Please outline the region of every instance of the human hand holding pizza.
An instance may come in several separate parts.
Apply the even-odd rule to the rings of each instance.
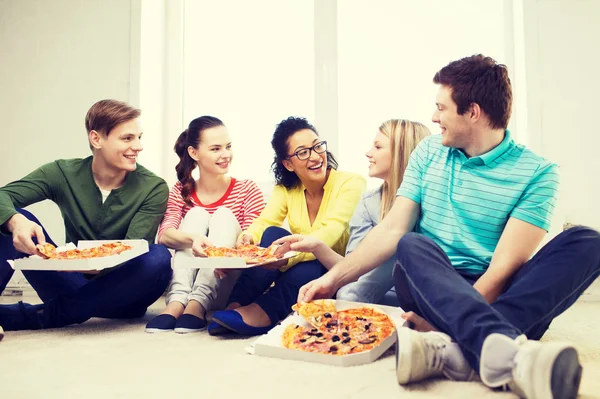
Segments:
[[[325,244],[320,240],[312,236],[306,236],[298,234],[295,234],[287,236],[283,237],[273,242],[276,245],[280,245],[280,249],[275,254],[279,254],[280,252],[285,253],[291,250],[301,252],[313,252],[321,246]]]
[[[212,247],[213,245],[208,239],[205,235],[199,235],[194,237],[192,244],[192,252],[194,256],[206,256],[204,253],[204,248],[208,247]]]
[[[244,233],[241,233],[236,242],[236,248],[237,248],[244,245],[249,245],[254,244],[254,242],[253,237],[249,234],[242,232]]]
[[[37,240],[38,244],[42,245],[46,244],[46,242],[42,227],[35,222],[31,221],[21,214],[16,214],[10,218],[6,224],[7,230],[12,233],[14,247],[20,252],[31,255],[38,254],[38,251],[35,244],[32,239],[34,236]]]
[[[306,284],[300,288],[297,301],[299,303],[306,303],[316,299],[327,299],[333,297],[338,288],[336,280],[332,273],[329,272],[319,278]]]

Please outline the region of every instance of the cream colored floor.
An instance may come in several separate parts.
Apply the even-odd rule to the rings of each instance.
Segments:
[[[389,352],[373,364],[346,368],[267,358],[244,354],[244,348],[252,339],[224,339],[210,336],[205,332],[187,335],[171,333],[152,335],[142,332],[146,321],[160,312],[163,305],[162,299],[153,305],[144,319],[128,321],[93,319],[83,324],[62,329],[41,331],[9,332],[0,344],[0,399],[18,398],[179,398],[217,399],[226,398],[416,398],[469,398],[488,399],[515,398],[511,393],[494,392],[479,383],[460,383],[436,380],[403,388],[395,383],[393,351]],[[578,347],[584,370],[580,398],[600,398],[600,284],[599,279],[571,309],[554,321],[544,340],[570,340]],[[0,303],[10,303],[24,298],[16,297],[0,297]]]

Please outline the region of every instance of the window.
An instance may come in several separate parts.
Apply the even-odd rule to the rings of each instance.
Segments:
[[[269,172],[273,157],[270,141],[277,123],[289,116],[303,116],[312,121],[314,116],[314,72],[313,1],[255,0],[251,2],[228,0],[216,2],[205,0],[190,0],[185,3],[184,20],[184,55],[183,116],[186,124],[200,115],[210,115],[220,118],[227,126],[232,136],[235,159],[232,164],[231,175],[240,178],[251,178],[262,185],[272,185],[272,176]]]
[[[231,0],[216,2],[205,0],[186,0],[183,12],[183,125],[200,115],[213,115],[223,120],[232,134],[235,157],[231,171],[233,176],[255,179],[267,192],[272,182],[270,167],[273,155],[270,140],[276,124],[290,115],[305,116],[320,130],[339,161],[340,169],[367,175],[366,153],[380,123],[391,118],[405,118],[425,123],[435,135],[440,131],[431,121],[437,89],[431,81],[435,72],[452,60],[477,53],[491,56],[513,69],[513,17],[510,0],[496,1],[465,0],[457,3],[440,0],[407,1],[387,0],[359,1],[313,0],[257,0],[250,2]],[[369,187],[376,187],[382,181],[370,180]],[[320,75],[326,72],[326,80]]]
[[[442,0],[410,1],[378,0],[373,2],[359,1],[338,1],[339,134],[339,155],[340,167],[366,176],[367,164],[365,155],[381,123],[390,118],[411,119],[425,124],[433,134],[439,133],[439,129],[431,120],[435,107],[436,86],[432,82],[435,72],[452,60],[478,53],[491,56],[500,62],[505,62],[505,35],[503,2],[472,0],[452,2]],[[376,188],[382,181],[370,180],[368,185]]]

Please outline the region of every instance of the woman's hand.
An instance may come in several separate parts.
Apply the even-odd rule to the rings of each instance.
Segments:
[[[210,242],[206,236],[202,235],[199,235],[194,237],[192,244],[192,252],[194,256],[206,257],[206,254],[204,252],[204,248],[211,247],[215,246]]]
[[[243,245],[247,245],[254,244],[254,242],[253,237],[249,234],[245,233],[241,233],[236,242],[236,248],[237,248]]]
[[[301,252],[313,252],[319,248],[320,246],[324,245],[323,241],[311,236],[307,236],[296,234],[283,237],[273,242],[273,244],[282,246],[276,252],[278,255],[279,253],[283,254],[289,251],[289,250]],[[285,248],[285,252],[283,251]]]

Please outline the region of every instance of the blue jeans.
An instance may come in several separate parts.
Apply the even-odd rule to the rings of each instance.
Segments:
[[[336,294],[337,299],[359,302],[383,304],[387,293],[391,290],[394,285],[392,277],[396,259],[392,257],[371,271],[361,276],[357,281],[349,283],[338,290]]]
[[[164,246],[154,244],[149,247],[149,252],[126,262],[104,275],[94,276],[76,272],[38,271],[22,271],[43,302],[43,328],[55,328],[83,322],[92,317],[113,318],[134,318],[143,316],[149,306],[157,300],[165,290],[171,278],[170,253]],[[15,250],[11,236],[0,236],[0,292],[5,288],[14,271],[5,260],[30,256]],[[18,211],[29,219],[39,224],[37,218],[27,211],[19,209]],[[43,229],[47,242],[54,243]]]
[[[244,307],[254,302],[261,307],[269,317],[272,323],[276,323],[285,318],[291,311],[291,307],[296,303],[299,290],[305,284],[323,275],[327,271],[318,260],[299,263],[284,272],[277,270],[269,270],[259,267],[244,269],[236,283],[229,298],[228,304],[237,302]],[[261,239],[260,246],[267,247],[280,238],[291,234],[286,229],[273,226],[266,229]]]
[[[453,267],[443,250],[432,240],[420,234],[410,233],[403,237],[398,244],[394,279],[400,306],[406,311],[414,311],[440,330],[453,338],[460,346],[470,365],[477,371],[483,342],[491,333],[499,333],[512,338],[524,334],[530,339],[540,339],[548,328],[553,319],[570,307],[582,293],[600,274],[600,233],[585,227],[575,227],[559,234],[518,270],[501,295],[490,305],[472,286],[479,276],[459,274]]]

